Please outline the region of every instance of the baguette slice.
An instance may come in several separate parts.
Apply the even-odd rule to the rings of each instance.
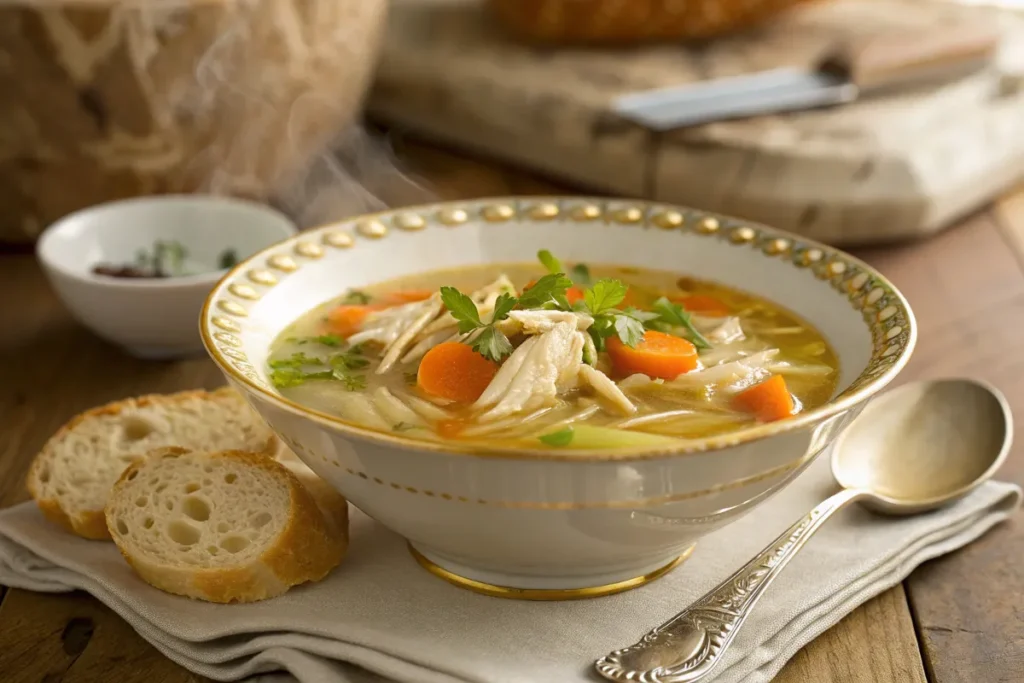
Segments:
[[[336,489],[318,475],[310,468],[289,449],[282,446],[277,455],[277,460],[296,476],[311,494],[330,525],[347,540],[349,523],[348,514],[348,502]]]
[[[111,487],[128,465],[141,459],[151,450],[167,446],[209,450],[239,449],[273,456],[279,443],[270,429],[233,389],[224,388],[212,392],[192,391],[168,395],[154,395],[120,401],[90,410],[74,418],[54,435],[35,458],[28,475],[27,488],[46,517],[80,536],[92,539],[110,539],[103,512]]]
[[[324,578],[341,560],[347,548],[347,537],[326,520],[311,494],[285,466],[263,455],[239,451],[195,452],[173,447],[157,450],[147,459],[129,466],[112,489],[105,519],[115,544],[139,576],[148,583],[166,592],[218,603],[249,602],[280,595],[295,585]]]

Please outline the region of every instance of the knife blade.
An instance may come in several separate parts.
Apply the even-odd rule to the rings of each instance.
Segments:
[[[999,34],[989,26],[960,26],[911,34],[891,34],[846,42],[810,69],[789,67],[630,94],[617,98],[612,104],[612,111],[619,116],[655,131],[664,131],[717,121],[804,110],[848,103],[865,96],[890,92],[917,85],[951,81],[973,73],[990,64],[999,44]]]

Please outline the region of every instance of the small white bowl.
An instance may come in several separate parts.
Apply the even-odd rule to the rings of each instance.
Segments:
[[[50,226],[39,239],[36,252],[49,280],[71,314],[90,330],[141,358],[162,359],[198,354],[203,347],[196,324],[205,298],[226,270],[219,267],[219,256],[229,249],[242,261],[254,253],[297,232],[296,226],[279,211],[248,201],[200,195],[166,195],[131,199],[106,203],[72,213]],[[159,278],[122,278],[96,274],[92,271],[98,264],[133,264],[140,249],[151,250],[156,241],[177,242],[187,250],[186,263],[198,266],[196,274]]]

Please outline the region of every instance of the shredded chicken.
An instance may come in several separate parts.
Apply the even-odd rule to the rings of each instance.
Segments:
[[[583,364],[579,368],[579,377],[596,391],[598,395],[606,399],[621,412],[626,415],[631,415],[637,412],[636,406],[630,401],[616,384],[605,374],[588,365]]]
[[[369,342],[374,342],[386,347],[391,345],[419,319],[428,311],[433,311],[435,317],[440,310],[441,306],[440,296],[436,294],[428,299],[392,307],[370,313],[362,324],[360,331],[349,337],[348,342],[354,345]]]
[[[412,343],[417,334],[442,311],[442,303],[439,295],[435,295],[426,301],[431,305],[424,307],[420,315],[409,323],[396,339],[385,347],[382,360],[376,371],[377,374],[383,374],[390,370]]]
[[[483,394],[474,405],[477,409],[488,409],[478,418],[482,422],[489,422],[511,414],[534,410],[554,402],[559,393],[571,387],[559,384],[560,381],[574,385],[582,362],[583,341],[573,322],[562,322],[554,325],[551,330],[528,339],[508,358]]]
[[[451,414],[430,402],[416,396],[402,392],[395,392],[396,398],[402,401],[423,418],[430,421],[435,421],[449,419],[451,418]]]
[[[720,345],[725,345],[744,340],[745,336],[744,332],[741,326],[739,318],[731,316],[723,319],[719,319],[719,323],[706,331],[701,330],[702,334],[713,344]]]
[[[394,395],[385,387],[379,387],[373,393],[373,404],[379,414],[386,420],[391,423],[392,429],[398,425],[415,426],[425,426],[424,420],[406,404]]]
[[[779,353],[778,349],[768,349],[737,360],[680,375],[666,384],[670,387],[688,387],[713,385],[721,390],[732,391],[737,391],[750,386],[766,378],[770,373],[767,367],[774,357]]]
[[[587,314],[567,311],[547,310],[521,310],[510,312],[507,319],[497,325],[506,335],[520,332],[530,335],[543,333],[551,330],[555,325],[563,323],[572,323],[578,330],[583,331],[589,328],[593,323],[593,318]]]
[[[470,297],[477,306],[482,321],[487,321],[493,312],[498,297],[503,293],[515,293],[516,289],[506,275],[502,274],[492,283],[472,293]],[[450,313],[446,312],[422,330],[422,335],[431,335],[443,331],[449,331],[453,334],[459,324]]]
[[[433,347],[444,342],[457,340],[461,337],[455,325],[426,336],[422,336],[401,358],[401,363],[410,363],[418,360],[428,352]]]

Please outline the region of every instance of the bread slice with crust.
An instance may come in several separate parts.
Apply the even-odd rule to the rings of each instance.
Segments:
[[[145,457],[146,453],[156,448],[171,446],[215,451],[233,449],[250,451],[273,456],[278,448],[278,441],[270,429],[237,392],[228,387],[214,391],[190,391],[167,395],[152,395],[120,401],[90,410],[72,419],[47,442],[32,464],[27,481],[29,491],[46,517],[80,536],[92,539],[110,539],[103,514],[110,488],[127,466]]]
[[[106,511],[106,522],[115,544],[139,576],[148,583],[167,592],[218,603],[249,602],[280,595],[296,584],[322,579],[340,562],[347,548],[347,525],[344,534],[325,518],[313,496],[285,466],[265,456],[238,451],[198,452],[166,447],[127,468],[113,488]]]
[[[347,539],[349,522],[348,513],[348,502],[335,488],[318,475],[287,447],[282,446],[277,455],[277,460],[293,473],[312,495],[330,525]]]

